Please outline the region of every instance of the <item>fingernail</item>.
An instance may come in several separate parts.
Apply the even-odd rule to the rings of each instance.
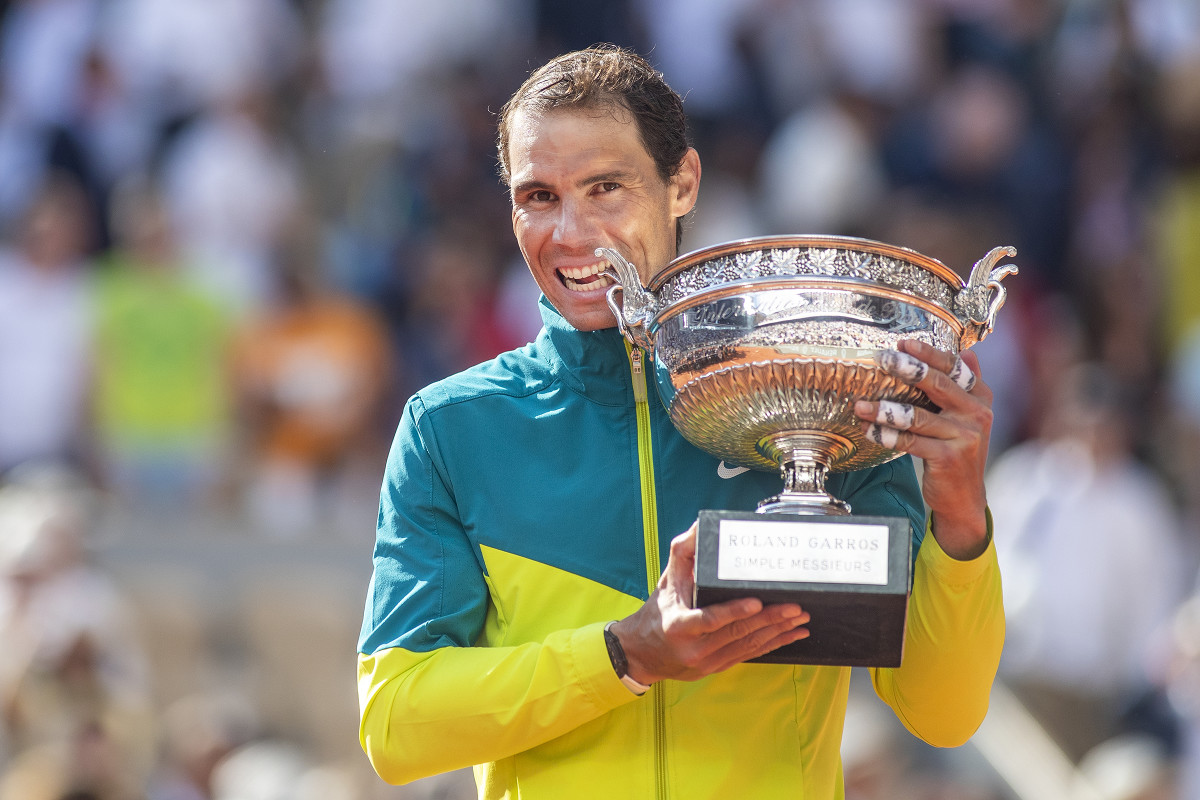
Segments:
[[[855,413],[864,417],[865,418],[869,418],[873,417],[872,404],[868,401],[860,400],[855,402],[854,407]]]

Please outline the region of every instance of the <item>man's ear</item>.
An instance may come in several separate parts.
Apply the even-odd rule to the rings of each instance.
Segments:
[[[678,171],[670,178],[669,185],[671,212],[671,216],[677,218],[683,217],[692,210],[697,200],[701,173],[701,166],[698,152],[693,148],[689,148],[681,161]]]

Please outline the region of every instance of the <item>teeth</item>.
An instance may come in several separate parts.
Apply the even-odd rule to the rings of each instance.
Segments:
[[[579,267],[561,268],[559,271],[565,278],[578,280],[601,273],[608,268],[608,261],[600,261],[591,265]]]
[[[567,287],[573,291],[588,292],[607,288],[615,283],[613,279],[607,275],[600,275],[596,280],[586,283],[580,283],[570,278],[564,277],[564,282]]]
[[[598,291],[612,285],[616,282],[612,277],[603,273],[610,267],[606,259],[590,265],[578,267],[560,268],[559,271],[564,280],[565,285],[573,291],[586,292]],[[593,281],[580,282],[593,276],[597,276]]]

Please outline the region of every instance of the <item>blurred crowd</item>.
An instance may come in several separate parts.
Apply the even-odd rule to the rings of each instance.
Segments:
[[[1200,4],[1184,0],[445,0],[10,0],[0,3],[0,800],[249,800],[393,797],[305,761],[292,744],[262,739],[220,698],[180,698],[168,713],[152,703],[153,671],[119,585],[93,563],[95,514],[79,497],[133,514],[231,518],[279,545],[338,528],[341,508],[374,503],[384,456],[404,399],[419,386],[529,340],[538,332],[537,293],[512,239],[508,200],[495,172],[495,113],[532,67],[558,53],[606,40],[643,51],[682,95],[705,171],[698,209],[685,223],[684,249],[760,234],[825,233],[863,236],[915,248],[964,273],[994,245],[1015,245],[1019,267],[995,333],[977,348],[996,398],[989,494],[1006,588],[1010,632],[1001,674],[1100,798],[1200,797],[1200,426]],[[849,798],[1006,797],[1001,791],[935,781],[853,725],[847,768]],[[370,529],[353,533],[368,559]]]

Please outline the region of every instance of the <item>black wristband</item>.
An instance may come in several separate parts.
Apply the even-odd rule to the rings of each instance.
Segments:
[[[626,687],[635,694],[639,696],[646,693],[651,688],[628,675],[628,660],[618,637],[610,628],[616,623],[614,621],[607,624],[604,629],[604,636],[608,654],[613,668],[617,676]]]

